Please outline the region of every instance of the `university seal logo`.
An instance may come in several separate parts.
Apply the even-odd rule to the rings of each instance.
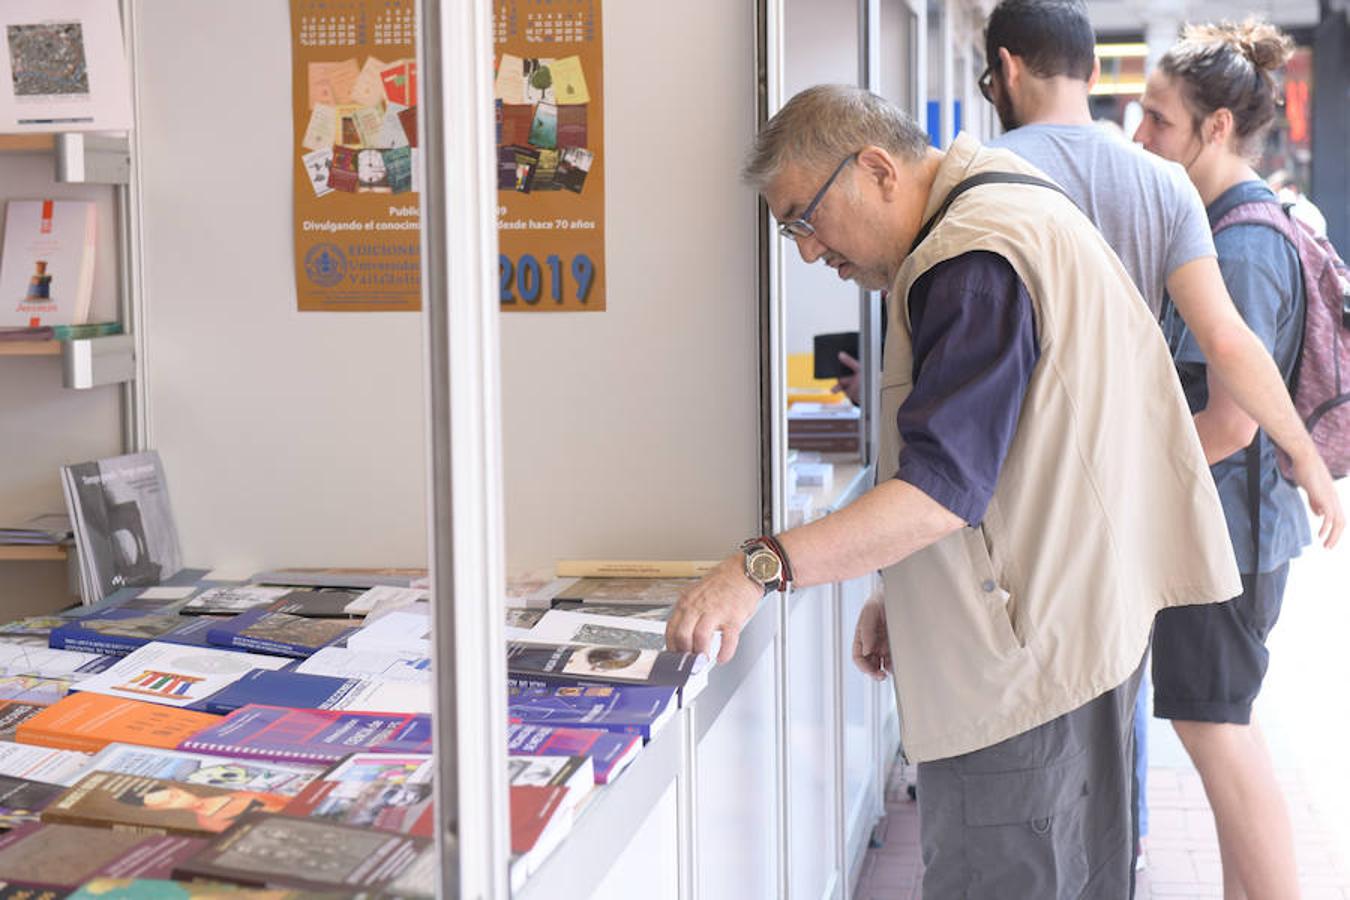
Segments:
[[[341,282],[345,274],[346,266],[345,256],[334,243],[322,243],[314,246],[305,254],[305,272],[310,281],[319,287],[332,287]]]

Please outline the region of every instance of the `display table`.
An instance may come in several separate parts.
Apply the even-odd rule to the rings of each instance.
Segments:
[[[898,727],[890,682],[873,682],[855,669],[849,652],[858,611],[877,585],[875,575],[766,598],[743,632],[736,658],[710,672],[709,686],[660,733],[613,785],[600,788],[579,814],[574,831],[517,895],[522,898],[701,898],[772,898],[786,896],[814,898],[847,897],[857,876],[873,825],[882,813],[885,776],[898,748]],[[852,501],[871,484],[871,473],[855,465],[851,471],[836,471],[835,488],[818,508],[833,509]]]

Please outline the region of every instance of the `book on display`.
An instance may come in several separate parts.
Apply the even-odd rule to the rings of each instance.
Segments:
[[[236,615],[256,608],[265,607],[288,595],[293,589],[285,587],[258,585],[212,587],[194,596],[185,603],[181,610],[184,615]]]
[[[289,798],[270,794],[171,781],[139,775],[95,771],[86,775],[44,808],[41,819],[46,822],[199,837],[220,834],[235,824],[241,816],[251,812],[278,812],[288,804]]]
[[[278,815],[257,815],[248,817],[174,870],[177,878],[214,880],[259,887],[293,887],[314,890],[379,891],[395,882],[431,844],[430,839],[373,829],[340,825],[319,820]]]
[[[168,878],[177,866],[204,848],[207,842],[203,839],[178,836],[155,836],[123,830],[83,826],[44,823],[24,825],[0,835],[0,882],[13,886],[46,888],[65,893],[96,876]]]
[[[113,742],[119,742],[173,749],[187,737],[220,721],[220,717],[150,702],[118,698],[96,693],[82,692],[71,694],[20,725],[16,733],[17,742],[63,749],[96,752]]]
[[[556,608],[548,611],[530,630],[530,641],[558,644],[583,644],[599,646],[628,647],[643,650],[665,650],[665,622],[635,617],[599,615],[586,608],[571,610]]]
[[[181,552],[162,462],[154,450],[61,467],[66,499],[75,534],[86,602],[95,602],[126,586],[159,584],[182,569]]]
[[[690,577],[579,577],[558,590],[551,599],[555,604],[559,601],[575,601],[583,604],[602,603],[611,605],[632,604],[647,606],[673,606],[686,591],[697,583],[697,579]]]
[[[351,634],[354,629],[349,620],[312,618],[271,611],[265,608],[251,610],[224,621],[216,622],[207,632],[209,641],[214,645],[298,658],[308,657],[318,650]]]
[[[29,676],[52,679],[82,680],[105,670],[117,661],[118,657],[91,653],[5,643],[0,643],[0,674],[7,676]]]
[[[622,734],[635,734],[649,741],[672,719],[678,707],[677,689],[672,687],[650,687],[622,685],[587,684],[583,685],[542,688],[510,689],[508,699],[508,712],[512,719],[532,724],[592,728],[597,728]]]
[[[45,199],[41,200],[11,200],[7,203],[3,246],[0,259],[0,326],[36,328],[45,326],[82,324],[87,320],[92,299],[97,213],[95,202]]]
[[[115,656],[125,656],[153,641],[163,641],[204,646],[208,642],[202,620],[183,617],[174,612],[169,613],[149,612],[138,609],[108,609],[99,615],[84,616],[52,629],[49,636],[49,646],[54,649],[61,649]]]
[[[516,641],[508,643],[507,669],[509,686],[516,688],[564,686],[593,682],[675,687],[681,691],[681,705],[688,704],[706,685],[710,663],[707,658],[696,654],[626,648],[571,645],[535,644]]]
[[[431,753],[432,730],[430,716],[419,714],[346,712],[331,710],[300,710],[274,706],[250,705],[234,712],[201,731],[182,740],[178,748],[195,752],[305,763],[335,762],[351,753],[359,751],[406,753]]]
[[[542,863],[558,846],[570,831],[573,823],[573,808],[567,804],[567,790],[560,786],[529,786],[509,787],[511,852],[523,860],[527,874],[534,874]]]
[[[408,682],[429,684],[431,676],[431,659],[418,654],[384,650],[360,650],[347,647],[328,646],[298,664],[294,670],[301,673],[393,682]]]
[[[432,712],[430,684],[408,682],[388,682],[305,674],[293,671],[254,670],[206,699],[202,708],[208,712],[224,715],[251,704],[281,706],[301,709],[428,713]]]
[[[370,827],[428,837],[434,836],[433,783],[434,762],[429,754],[356,753],[313,782],[285,807],[284,814],[355,826]]]
[[[270,611],[304,617],[321,618],[348,619],[364,616],[369,601],[361,590],[309,589],[292,589],[267,606]]]
[[[208,699],[255,669],[278,669],[287,664],[287,660],[280,657],[211,648],[151,642],[125,657],[103,672],[85,679],[73,686],[73,690],[190,709],[205,710]]]
[[[14,777],[58,785],[65,785],[78,778],[89,769],[90,756],[86,753],[38,746],[31,746],[0,740],[0,775]]]
[[[565,807],[574,808],[593,792],[596,783],[593,762],[589,757],[577,756],[514,755],[508,758],[508,783],[510,787],[525,786],[561,786],[567,793],[563,803]]]
[[[81,757],[82,765],[60,782],[66,786],[72,785],[88,772],[95,771],[145,776],[184,784],[226,788],[291,797],[295,796],[324,771],[322,766],[275,763],[257,760],[223,757],[172,750],[113,743],[91,757]]]
[[[381,586],[408,588],[415,587],[414,583],[426,578],[429,572],[424,568],[309,567],[305,568],[287,568],[266,570],[253,575],[249,581],[262,584],[308,587],[355,588],[366,589]]]
[[[41,811],[63,792],[63,788],[57,785],[29,779],[0,775],[0,831],[5,831],[40,820]]]
[[[599,729],[560,727],[512,723],[508,727],[508,751],[510,755],[573,756],[585,756],[591,758],[596,784],[609,784],[636,758],[642,747],[642,739],[635,735],[610,733]]]

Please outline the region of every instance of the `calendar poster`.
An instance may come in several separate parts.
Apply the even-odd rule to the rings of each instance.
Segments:
[[[416,311],[420,309],[420,248],[415,0],[291,0],[292,62],[295,265],[298,306],[301,311]]]
[[[501,311],[601,311],[605,310],[603,84],[601,0],[493,0],[499,261]]]

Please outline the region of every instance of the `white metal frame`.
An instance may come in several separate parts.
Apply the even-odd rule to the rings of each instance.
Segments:
[[[463,0],[448,4],[424,0],[419,5],[421,105],[429,114],[418,117],[425,172],[421,204],[423,296],[427,334],[426,367],[428,396],[431,563],[436,666],[435,686],[438,830],[442,898],[506,898],[509,828],[506,779],[504,631],[500,607],[504,589],[500,435],[498,301],[495,277],[497,245],[490,36],[491,12],[489,0]]]

